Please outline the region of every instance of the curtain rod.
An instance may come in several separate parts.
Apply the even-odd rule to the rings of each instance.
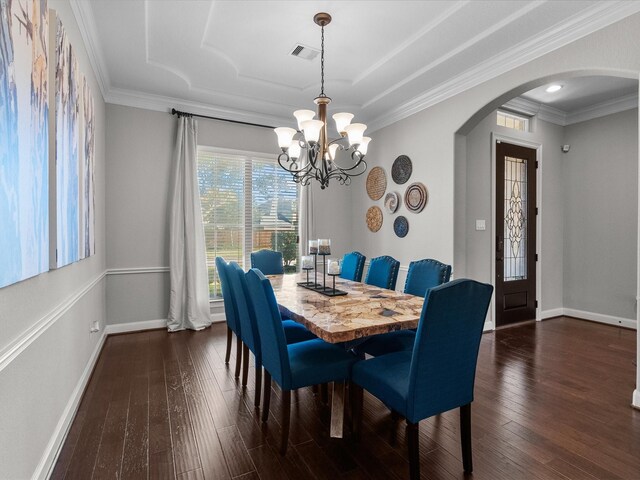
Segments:
[[[190,113],[176,110],[175,108],[172,108],[171,113],[173,115],[193,117],[197,117],[202,118],[227,122],[245,125],[266,128],[272,129],[276,127],[274,127],[267,125],[260,124],[247,122],[228,119],[216,117],[197,114]]]

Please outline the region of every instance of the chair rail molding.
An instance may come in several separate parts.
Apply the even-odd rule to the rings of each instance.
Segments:
[[[27,348],[50,327],[76,304],[79,300],[96,286],[105,277],[106,271],[103,271],[87,284],[68,297],[31,326],[0,352],[0,372]]]
[[[158,267],[129,267],[111,268],[106,270],[106,275],[117,275],[140,274],[163,273],[170,272],[170,267],[166,266],[167,267],[162,266]]]

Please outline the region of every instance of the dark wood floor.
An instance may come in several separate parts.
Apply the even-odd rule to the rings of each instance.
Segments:
[[[404,423],[394,421],[380,402],[365,393],[364,431],[360,443],[354,444],[347,434],[344,439],[329,439],[329,409],[307,388],[293,395],[290,447],[285,458],[278,454],[279,425],[272,414],[264,427],[253,407],[253,383],[244,392],[233,378],[233,371],[224,366],[225,326],[219,324],[206,331],[173,333],[154,331],[109,337],[54,470],[53,479],[128,478],[233,479],[408,479]],[[635,376],[635,332],[567,318],[560,318],[485,334],[482,338],[472,413],[474,472],[470,479],[640,479],[640,412],[629,407]],[[432,479],[466,478],[462,470],[457,410],[420,422],[422,477]],[[271,412],[279,412],[279,390],[273,388]]]

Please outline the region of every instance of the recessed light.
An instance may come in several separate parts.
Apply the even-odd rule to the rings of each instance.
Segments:
[[[558,91],[564,87],[562,85],[554,84],[546,88],[546,92],[549,93],[553,93]]]

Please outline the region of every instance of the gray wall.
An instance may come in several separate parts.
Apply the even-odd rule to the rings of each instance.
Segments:
[[[80,399],[82,383],[90,373],[90,359],[97,351],[103,333],[90,333],[91,322],[98,321],[103,331],[105,323],[105,210],[105,107],[76,23],[67,1],[50,0],[49,7],[57,10],[77,55],[81,71],[87,76],[94,97],[96,129],[95,199],[96,213],[96,252],[95,256],[7,287],[0,289],[0,404],[0,478],[29,478],[37,471],[44,474],[61,440],[76,401]],[[55,20],[51,20],[49,28],[55,28]],[[50,65],[56,60],[49,56]]]
[[[169,284],[168,261],[168,210],[170,178],[177,118],[166,113],[108,104],[107,109],[107,206],[107,266],[111,271],[107,281],[107,322],[113,324],[165,319],[168,309]],[[337,257],[352,249],[350,219],[351,188],[333,184],[326,190],[314,189],[315,234],[319,237],[329,236],[332,240],[332,250]],[[198,144],[208,146],[265,153],[277,155],[276,135],[270,129],[199,119]],[[213,313],[221,310],[217,305]]]
[[[564,218],[564,307],[579,310],[635,320],[638,199],[638,110],[634,109],[616,114],[567,126],[563,143],[572,145],[570,151],[562,157],[565,213]]]
[[[508,100],[548,81],[575,76],[611,72],[637,79],[640,71],[640,58],[637,54],[637,45],[640,35],[640,14],[628,18],[470,89],[460,93],[380,130],[373,132],[368,159],[369,167],[382,166],[389,173],[394,159],[401,154],[408,154],[413,160],[414,172],[411,180],[424,182],[429,191],[429,203],[421,214],[407,214],[410,224],[409,236],[400,240],[395,237],[392,227],[393,217],[385,213],[382,229],[377,233],[369,232],[364,221],[366,210],[372,205],[382,203],[371,201],[365,193],[364,178],[357,181],[353,190],[353,242],[369,257],[382,254],[388,254],[400,259],[405,269],[410,259],[432,257],[456,266],[455,276],[459,276],[458,267],[461,263],[474,268],[483,268],[472,259],[458,260],[457,255],[467,248],[461,247],[462,241],[455,238],[454,231],[461,228],[460,221],[469,222],[477,217],[467,212],[466,219],[456,221],[459,217],[453,211],[463,201],[468,204],[456,182],[455,150],[461,148],[455,134],[471,119],[480,120]],[[467,176],[466,183],[475,182],[475,178]],[[406,214],[406,209],[402,206],[398,214]],[[553,298],[553,292],[549,292],[546,298]],[[404,188],[395,188],[402,193]]]
[[[459,276],[465,276],[487,282],[491,282],[491,272],[494,256],[492,252],[492,215],[493,207],[491,199],[492,181],[492,151],[491,147],[492,133],[522,141],[531,142],[542,146],[539,162],[540,168],[538,176],[540,197],[538,201],[541,211],[540,237],[542,244],[536,247],[540,254],[542,289],[538,294],[542,311],[549,310],[562,307],[563,277],[563,221],[561,145],[563,141],[563,127],[534,119],[531,132],[520,132],[496,125],[496,110],[482,120],[466,137],[466,158],[456,157],[467,167],[456,171],[456,188],[465,192],[465,202],[456,205],[456,215],[465,216],[464,228],[460,227],[466,240],[465,245],[457,245],[462,250],[456,251],[456,257],[464,258],[463,271]],[[486,231],[475,231],[475,219],[486,219]]]

